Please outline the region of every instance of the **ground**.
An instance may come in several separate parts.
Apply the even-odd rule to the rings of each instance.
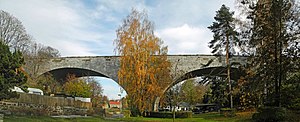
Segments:
[[[127,122],[133,122],[131,121],[138,122],[172,122],[172,119],[158,118],[135,117],[134,117],[118,119],[106,119],[98,117],[92,117],[62,118],[45,117],[41,116],[5,116],[4,118],[4,122],[53,122],[51,121],[60,122],[116,122],[120,121]],[[193,118],[176,119],[175,121],[178,122],[217,122],[221,121],[230,122],[250,122],[251,117],[252,113],[246,112],[239,112],[241,113],[237,113],[237,116],[232,118],[226,117],[223,116],[218,113],[214,113],[198,114],[193,115]]]

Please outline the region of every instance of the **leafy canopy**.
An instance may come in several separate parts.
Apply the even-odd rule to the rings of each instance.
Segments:
[[[133,9],[130,15],[125,18],[122,25],[117,31],[117,39],[114,40],[116,46],[115,50],[120,56],[120,69],[118,73],[118,78],[120,83],[128,93],[129,104],[131,108],[137,110],[137,113],[140,114],[146,110],[150,111],[154,102],[155,98],[161,96],[163,88],[171,81],[169,75],[169,71],[170,63],[167,59],[167,47],[163,46],[163,41],[154,35],[154,27],[152,22],[148,20],[148,15],[144,12],[140,12]]]

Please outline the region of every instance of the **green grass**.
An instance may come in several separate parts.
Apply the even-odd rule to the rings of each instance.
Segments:
[[[213,113],[199,114],[195,114],[194,113],[193,118],[181,118],[175,119],[175,122],[221,122],[219,121],[226,122],[251,122],[251,118],[252,114],[251,112],[240,112],[242,113],[237,113],[237,116],[233,117],[225,117],[222,115],[218,113]],[[133,122],[172,122],[173,120],[174,119],[160,118],[154,118],[136,117],[132,117],[130,118],[126,118],[120,119],[120,121]]]
[[[119,120],[121,121],[130,122],[173,122],[173,119],[167,118],[153,118],[137,117],[133,117],[129,118],[125,118]],[[216,122],[212,120],[207,120],[203,118],[179,118],[174,120],[177,122]]]
[[[193,115],[194,118],[202,118],[206,120],[220,121],[225,122],[251,122],[251,118],[253,113],[251,112],[241,112],[237,113],[235,117],[225,117],[222,115],[218,113],[211,113],[201,114]]]
[[[105,119],[98,117],[92,117],[72,118],[55,118],[43,116],[5,116],[4,118],[4,122],[116,122],[120,121],[127,122],[171,122],[174,120],[170,118],[154,118],[138,117],[134,117],[118,119]],[[220,113],[215,113],[197,114],[193,115],[193,118],[181,118],[175,119],[175,122],[218,122],[222,121],[229,122],[251,122],[250,118],[252,114],[250,113],[242,112],[244,113],[237,113],[237,117],[223,117],[225,116],[218,114]]]
[[[4,122],[108,122],[111,120],[105,120],[101,118],[97,117],[90,117],[74,118],[56,118],[45,116],[5,116],[4,118]],[[116,121],[111,121],[114,122]]]

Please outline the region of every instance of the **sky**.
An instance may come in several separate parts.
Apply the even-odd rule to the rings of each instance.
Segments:
[[[27,33],[31,35],[36,42],[58,49],[63,57],[72,56],[110,56],[115,55],[113,41],[116,37],[116,31],[121,24],[123,19],[129,14],[132,8],[142,11],[143,10],[147,11],[150,21],[154,22],[155,30],[155,34],[164,41],[164,45],[168,45],[169,54],[211,54],[207,44],[212,39],[213,35],[207,27],[211,25],[217,10],[224,4],[230,8],[230,10],[235,10],[235,0],[0,0],[0,10],[3,10],[11,14],[20,20],[26,29]],[[97,77],[104,89],[104,95],[106,95],[111,99],[118,99],[120,91],[118,84],[110,79]],[[123,97],[127,93],[123,93],[122,96]]]

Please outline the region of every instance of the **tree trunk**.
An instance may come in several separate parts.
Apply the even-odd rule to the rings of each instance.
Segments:
[[[175,122],[175,106],[174,106],[172,111],[173,115],[173,122]]]
[[[230,108],[233,108],[233,104],[232,93],[231,86],[230,73],[230,69],[229,54],[229,36],[227,33],[226,38],[226,57],[227,71],[227,77],[229,85],[227,86],[229,86],[229,90],[230,104]]]

